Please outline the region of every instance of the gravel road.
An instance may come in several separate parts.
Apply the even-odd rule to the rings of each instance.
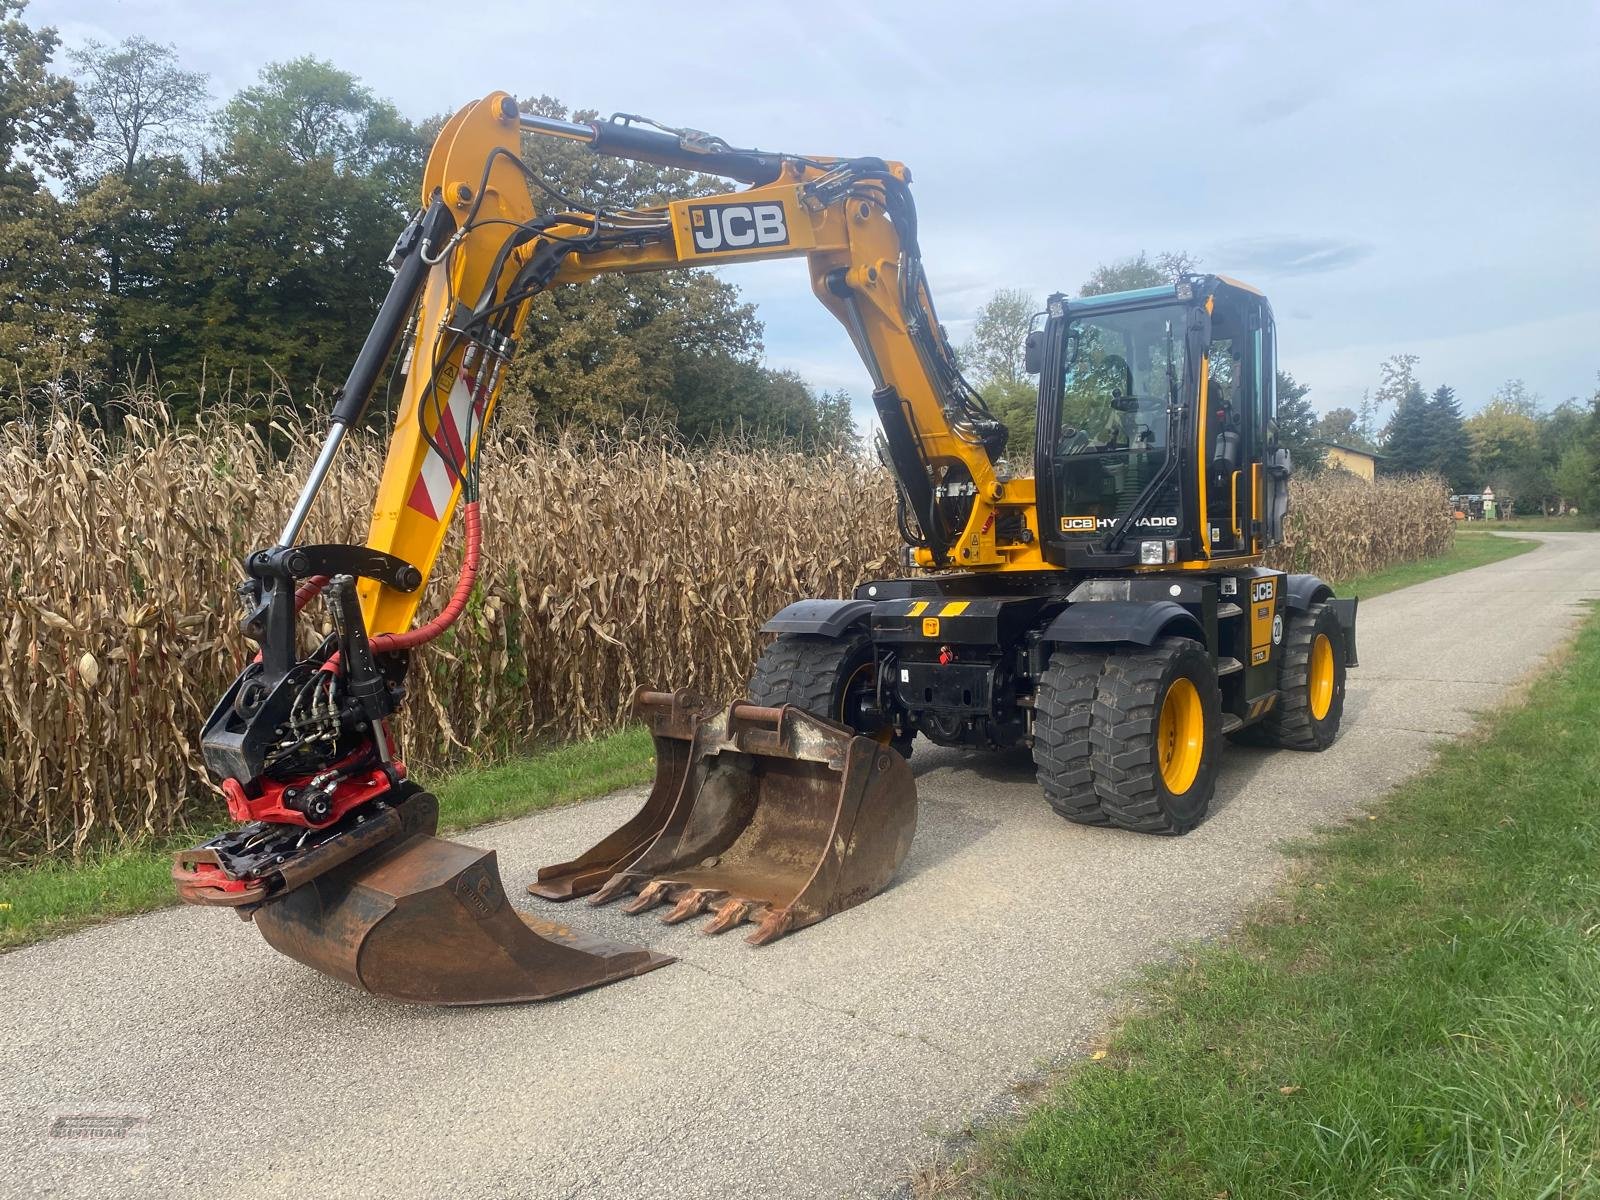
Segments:
[[[1537,552],[1381,597],[1360,607],[1360,669],[1352,671],[1342,740],[1321,756],[1229,748],[1210,821],[1180,840],[1074,827],[1051,814],[1037,791],[1026,754],[973,758],[919,744],[920,830],[896,884],[876,900],[762,950],[607,910],[567,905],[561,916],[608,938],[647,942],[684,960],[638,979],[552,1004],[468,1011],[393,1007],[323,978],[268,949],[251,927],[221,912],[173,908],[0,956],[0,1126],[6,1138],[0,1194],[452,1197],[821,1197],[883,1194],[938,1152],[942,1138],[1016,1102],[1017,1088],[1044,1064],[1088,1046],[1112,1011],[1107,989],[1181,939],[1217,934],[1280,876],[1279,843],[1346,815],[1427,764],[1440,737],[1460,734],[1571,636],[1587,598],[1600,596],[1600,535],[1549,534]],[[468,840],[497,848],[508,889],[517,899],[538,862],[564,858],[634,811],[635,791],[474,832]]]

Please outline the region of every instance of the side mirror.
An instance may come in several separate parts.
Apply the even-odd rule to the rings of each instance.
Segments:
[[[1042,330],[1033,330],[1026,335],[1024,346],[1024,368],[1027,374],[1039,374],[1042,368],[1043,346],[1044,335]]]

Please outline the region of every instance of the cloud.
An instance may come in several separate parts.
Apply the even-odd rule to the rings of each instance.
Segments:
[[[1354,265],[1372,255],[1373,247],[1368,243],[1335,237],[1265,236],[1236,239],[1220,244],[1215,254],[1215,261],[1226,264],[1228,269],[1272,275],[1301,275],[1318,274]]]

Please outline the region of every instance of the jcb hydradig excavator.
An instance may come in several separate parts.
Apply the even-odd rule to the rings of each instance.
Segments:
[[[1355,665],[1355,606],[1317,579],[1260,565],[1282,534],[1289,460],[1273,439],[1273,315],[1261,293],[1221,276],[1189,276],[1167,286],[1073,301],[1055,294],[1025,353],[1040,382],[1033,478],[1017,477],[1001,457],[1008,433],[961,376],[924,277],[907,169],[892,161],[763,153],[628,116],[584,124],[522,114],[514,97],[497,92],[457,113],[443,128],[425,168],[421,209],[395,245],[391,290],[334,406],[328,438],[276,544],[246,558],[244,630],[261,648],[206,721],[202,750],[240,827],[178,855],[172,873],[185,901],[235,907],[282,953],[391,999],[460,1005],[546,998],[640,974],[672,960],[515,912],[503,891],[493,854],[435,838],[437,802],[407,777],[389,724],[402,703],[407,660],[464,611],[481,559],[478,452],[531,302],[541,290],[597,276],[804,256],[816,296],[844,325],[870,376],[911,577],[864,583],[852,598],[799,600],[773,617],[747,700],[718,709],[689,693],[639,692],[634,708],[655,739],[658,775],[640,813],[574,860],[543,867],[529,890],[551,901],[628,899],[629,912],[669,904],[668,922],[711,911],[708,933],[752,922],[757,945],[871,898],[904,860],[915,825],[915,793],[906,757],[917,732],[943,744],[996,748],[1029,743],[1046,798],[1068,820],[1179,835],[1206,815],[1222,734],[1311,751],[1329,746],[1340,726],[1346,666]],[[639,208],[588,206],[559,197],[519,156],[525,135],[571,139],[593,151],[735,180],[746,189]],[[347,431],[361,422],[375,384],[395,357],[406,380],[366,545],[300,545],[298,537]],[[423,589],[459,504],[466,547],[460,577],[439,615],[412,627]],[[296,615],[320,595],[335,631],[302,657]]]

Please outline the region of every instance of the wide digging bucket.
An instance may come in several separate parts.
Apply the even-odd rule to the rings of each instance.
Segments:
[[[739,703],[694,728],[681,786],[655,837],[590,897],[597,904],[635,892],[625,911],[640,912],[671,902],[663,920],[671,924],[708,911],[714,914],[704,931],[715,934],[749,921],[757,926],[747,940],[758,946],[864,902],[886,886],[909,850],[916,823],[916,791],[908,762],[890,747],[792,707],[773,708]]]
[[[328,975],[390,1000],[441,1005],[478,1005],[547,999],[638,975],[675,961],[669,956],[598,939],[559,924],[521,915],[507,902],[493,853],[419,833],[397,839],[332,868],[255,909],[254,919],[268,943],[282,953]]]
[[[652,734],[656,769],[651,791],[640,811],[575,859],[538,868],[536,882],[527,886],[530,893],[549,900],[562,901],[594,893],[618,870],[637,858],[666,827],[688,774],[695,729],[714,711],[702,697],[685,690],[667,693],[640,688],[633,699],[633,715],[646,724]]]

